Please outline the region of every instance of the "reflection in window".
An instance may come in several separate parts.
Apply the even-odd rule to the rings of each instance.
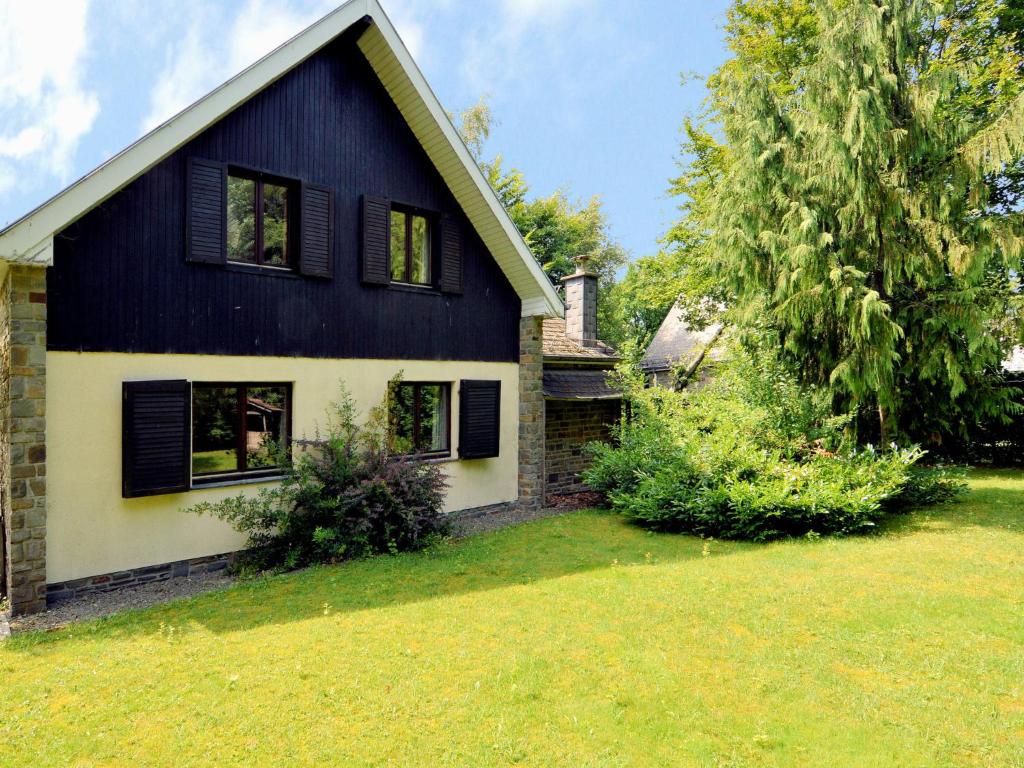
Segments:
[[[290,406],[290,387],[286,385],[214,385],[194,384],[193,389],[192,476],[215,480],[219,476],[262,471],[281,467],[288,441],[288,410]]]
[[[421,285],[429,285],[431,281],[430,267],[431,257],[431,229],[429,220],[423,216],[392,209],[390,216],[390,241],[391,277],[393,281]]]
[[[263,186],[263,215],[262,219],[263,233],[263,264],[275,266],[284,266],[288,263],[287,240],[287,187],[266,183]]]
[[[228,260],[246,263],[257,263],[256,252],[256,182],[250,179],[228,176],[228,203],[227,256]]]
[[[449,385],[445,383],[403,383],[394,388],[389,406],[389,414],[391,430],[392,452],[399,454],[440,454],[449,452]]]
[[[227,241],[227,260],[241,263],[283,267],[289,265],[288,232],[289,206],[289,192],[288,187],[259,179],[228,175]]]
[[[392,210],[390,218],[390,249],[392,280],[400,282],[406,282],[406,227],[407,219],[406,214],[400,211]]]

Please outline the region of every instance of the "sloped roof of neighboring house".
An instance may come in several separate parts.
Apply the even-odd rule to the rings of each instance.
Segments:
[[[1024,373],[1024,346],[1016,346],[1011,350],[1011,354],[1002,363],[1003,370],[1009,373]]]
[[[681,306],[675,305],[665,318],[651,342],[641,364],[643,370],[649,372],[666,370],[682,365],[687,366],[700,361],[705,357],[715,361],[720,360],[724,353],[720,346],[714,345],[723,332],[723,325],[719,323],[713,324],[700,331],[693,330],[683,319]]]
[[[605,363],[610,366],[619,361],[620,357],[614,349],[600,341],[591,347],[581,345],[569,338],[566,334],[566,324],[564,319],[558,318],[548,318],[543,321],[543,354],[545,358],[554,358],[580,362]]]
[[[562,317],[564,309],[561,300],[478,167],[377,0],[349,0],[318,21],[14,223],[0,231],[0,261],[52,265],[54,235],[146,172],[168,155],[352,27],[368,22],[357,43],[413,132],[522,301],[522,316],[539,315]]]

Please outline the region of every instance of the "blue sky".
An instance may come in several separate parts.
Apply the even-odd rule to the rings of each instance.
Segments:
[[[647,0],[383,0],[384,6],[443,104],[456,112],[486,93],[498,124],[485,151],[522,170],[534,194],[547,194],[560,187],[576,198],[602,197],[614,235],[635,257],[652,253],[675,212],[676,203],[665,195],[668,178],[675,173],[682,117],[698,109],[704,93],[701,82],[680,83],[680,73],[709,74],[725,56],[722,40],[725,0]],[[11,222],[334,7],[339,0],[50,0],[43,2],[0,0],[0,225]]]

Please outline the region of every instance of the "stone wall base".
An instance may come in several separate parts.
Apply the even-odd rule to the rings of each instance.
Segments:
[[[448,518],[451,522],[456,524],[465,521],[516,510],[519,507],[518,502],[503,502],[467,509],[450,512]]]
[[[96,593],[104,593],[137,586],[148,583],[168,580],[172,578],[191,577],[226,570],[234,561],[238,553],[226,553],[154,565],[67,581],[47,584],[47,604],[51,605]],[[463,522],[514,511],[520,508],[517,501],[499,503],[451,512],[448,516],[450,521],[456,525]]]
[[[223,571],[233,562],[236,553],[221,554],[155,565],[50,584],[47,585],[47,604],[51,605],[95,593],[109,592],[153,582],[168,580],[172,578],[189,577]]]

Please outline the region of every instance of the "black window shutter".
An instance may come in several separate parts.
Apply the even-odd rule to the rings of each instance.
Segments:
[[[446,216],[441,220],[441,290],[446,293],[459,294],[463,293],[463,265],[462,232],[458,221]]]
[[[390,283],[389,234],[389,219],[390,205],[387,199],[363,196],[362,264],[362,282],[374,284],[386,284]]]
[[[459,451],[460,458],[468,459],[497,457],[499,453],[500,415],[500,380],[461,380],[460,385]]]
[[[123,382],[122,448],[123,454],[122,469],[123,497],[134,497],[182,492],[190,489],[191,471],[191,385],[185,380]]]
[[[187,261],[214,264],[226,263],[227,199],[227,170],[225,164],[191,157],[189,161],[188,188]]]
[[[299,256],[299,272],[304,275],[328,278],[332,276],[333,208],[333,196],[330,188],[311,184],[302,184],[301,215],[301,240]]]

